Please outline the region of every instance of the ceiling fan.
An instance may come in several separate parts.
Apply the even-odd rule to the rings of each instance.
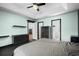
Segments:
[[[37,10],[38,12],[39,10],[39,6],[42,6],[46,4],[47,3],[33,3],[33,5],[31,6],[26,7],[29,8],[33,8]]]

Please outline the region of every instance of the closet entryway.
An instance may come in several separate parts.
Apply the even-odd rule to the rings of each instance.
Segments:
[[[56,20],[51,20],[52,33],[52,39],[54,40],[61,41],[61,19],[54,19]]]

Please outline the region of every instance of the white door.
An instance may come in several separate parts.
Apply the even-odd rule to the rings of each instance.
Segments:
[[[36,21],[33,25],[33,39],[37,39],[37,24]]]
[[[61,33],[60,35],[60,27],[61,29],[60,24],[60,20],[55,20],[53,21],[52,22],[52,38],[55,40],[60,41],[61,38],[60,37]]]
[[[41,21],[39,24],[39,40],[41,37],[41,28],[43,25],[43,23]]]

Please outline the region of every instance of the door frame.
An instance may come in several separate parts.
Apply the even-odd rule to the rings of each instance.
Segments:
[[[42,23],[43,23],[43,27],[44,25],[44,21],[39,21],[41,22],[37,22],[37,38],[39,41],[39,24]]]
[[[27,32],[29,35],[29,23],[35,23],[37,21],[27,20]]]
[[[60,40],[61,42],[61,19],[53,19],[55,20],[51,20],[51,27],[53,27],[52,24],[53,26],[53,21],[55,21],[60,20]],[[52,32],[53,34],[53,30],[51,30]],[[53,35],[52,34],[52,36],[53,36]],[[53,37],[52,38],[53,40]]]

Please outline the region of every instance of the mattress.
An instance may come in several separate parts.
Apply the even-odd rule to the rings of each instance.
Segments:
[[[62,42],[56,41],[49,39],[41,39],[39,40],[25,44],[16,48],[14,51],[14,56],[62,56],[75,55],[79,55],[79,44],[72,43],[68,42]]]

